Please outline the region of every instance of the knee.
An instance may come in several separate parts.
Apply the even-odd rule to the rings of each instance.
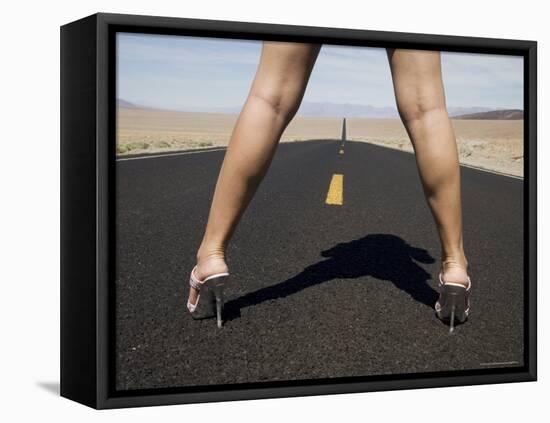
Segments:
[[[398,111],[402,120],[405,124],[424,120],[429,117],[432,118],[447,118],[447,111],[444,103],[423,99],[417,99],[410,101],[398,102]]]
[[[277,116],[279,116],[286,121],[290,121],[294,116],[299,108],[300,102],[299,98],[290,90],[282,88],[280,89],[256,89],[251,92],[251,97],[255,100],[263,103],[269,107]]]

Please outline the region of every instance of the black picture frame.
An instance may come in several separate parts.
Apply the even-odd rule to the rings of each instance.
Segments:
[[[528,41],[282,25],[98,13],[61,27],[61,395],[96,409],[343,393],[513,382],[533,381],[537,378],[536,265],[536,224],[537,42]],[[394,375],[291,382],[275,382],[174,389],[151,389],[136,391],[115,391],[112,383],[114,372],[113,346],[115,339],[113,324],[114,210],[115,108],[115,34],[120,31],[127,32],[264,40],[315,42],[357,46],[394,47],[435,50],[519,55],[524,57],[524,264],[525,295],[524,300],[524,366],[520,368],[488,369],[406,375]]]

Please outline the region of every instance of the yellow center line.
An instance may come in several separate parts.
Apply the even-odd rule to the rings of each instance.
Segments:
[[[332,177],[325,202],[329,205],[343,205],[343,174],[334,174]]]

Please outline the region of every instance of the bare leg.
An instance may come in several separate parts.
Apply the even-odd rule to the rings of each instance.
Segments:
[[[417,165],[427,201],[435,219],[441,243],[444,277],[447,282],[467,283],[466,275],[467,263],[463,250],[460,184],[460,172],[456,142],[453,130],[446,108],[444,90],[441,73],[440,54],[434,51],[388,50],[388,56],[390,64],[398,110],[414,147]]]
[[[197,253],[197,276],[200,280],[210,275],[228,270],[225,260],[225,249],[241,217],[266,173],[270,164],[283,131],[294,116],[301,102],[313,67],[320,49],[320,45],[296,43],[264,42],[259,66],[248,97],[234,128],[218,179],[203,240]],[[197,291],[191,289],[189,301],[194,304],[196,300]]]

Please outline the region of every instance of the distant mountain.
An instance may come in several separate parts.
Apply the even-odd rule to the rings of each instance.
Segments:
[[[298,110],[297,115],[307,117],[346,117],[351,118],[355,117],[360,118],[398,118],[399,115],[396,108],[392,106],[380,107],[369,105],[346,103],[320,102],[303,102]],[[509,110],[481,107],[449,107],[448,110],[450,116],[457,119],[523,119],[523,112],[520,110]],[[236,114],[240,113],[242,106],[221,106],[219,107],[188,107],[178,108],[177,111],[194,112],[219,113]],[[139,108],[161,110],[170,110],[168,109],[160,109],[157,107],[143,106],[132,103],[122,99],[118,99],[117,102],[118,107],[129,108]],[[517,117],[507,117],[508,113],[512,113],[512,116],[519,116]],[[493,114],[502,117],[491,117]]]
[[[346,103],[314,102],[303,102],[300,107],[297,113],[300,116],[338,117],[358,117],[385,118],[398,117],[397,110],[393,107],[377,107],[368,105],[350,104]],[[178,111],[193,112],[221,113],[236,114],[241,113],[242,105],[238,106],[204,107],[188,107],[178,108]],[[149,108],[151,107],[137,105],[121,99],[117,100],[118,107],[133,108]]]
[[[297,113],[300,116],[340,117],[354,117],[377,118],[398,118],[399,116],[397,109],[391,106],[379,107],[368,105],[344,103],[318,102],[303,102]],[[451,117],[462,115],[467,115],[479,113],[501,111],[499,109],[484,107],[448,107],[448,112]]]
[[[509,110],[496,110],[484,112],[465,114],[460,115],[452,117],[455,119],[472,120],[519,120],[523,119],[524,115],[523,110],[513,109]]]
[[[130,102],[126,101],[122,99],[117,99],[117,105],[118,107],[133,108],[138,108],[140,107]]]
[[[470,114],[486,112],[497,110],[499,110],[499,108],[480,107],[448,107],[447,109],[450,117],[451,116],[452,117],[466,114]]]
[[[365,105],[344,103],[338,103],[322,102],[318,103],[312,102],[303,102],[297,114],[301,116],[359,117],[374,118],[398,118],[399,114],[395,107],[377,107],[369,105]],[[451,117],[462,116],[470,116],[487,113],[488,115],[495,114],[495,116],[507,116],[507,112],[521,113],[521,117],[502,117],[499,119],[521,119],[523,115],[521,110],[506,110],[497,108],[479,107],[448,107],[448,112]],[[492,116],[485,119],[497,119]]]
[[[399,116],[395,107],[379,107],[368,105],[344,103],[318,102],[303,102],[298,110],[297,114],[301,116],[337,117],[358,117],[381,118],[394,118]]]

